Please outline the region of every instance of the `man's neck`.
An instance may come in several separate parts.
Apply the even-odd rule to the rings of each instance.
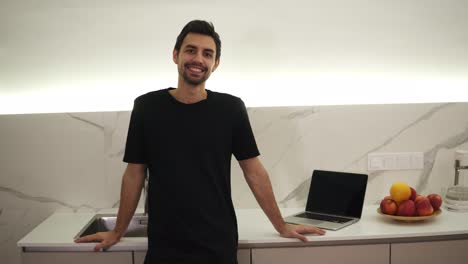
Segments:
[[[189,85],[181,85],[179,84],[177,88],[173,90],[170,90],[171,95],[178,101],[187,104],[197,103],[198,102],[206,99],[207,97],[207,92],[204,87],[204,85],[199,85],[195,86]]]

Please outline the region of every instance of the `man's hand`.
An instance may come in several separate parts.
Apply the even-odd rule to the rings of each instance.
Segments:
[[[285,224],[284,228],[280,231],[280,236],[287,238],[296,238],[304,242],[308,241],[306,237],[302,234],[312,233],[320,235],[324,235],[325,231],[319,228],[312,226],[299,225]]]
[[[113,231],[110,231],[106,232],[99,232],[92,235],[85,236],[75,240],[75,243],[100,242],[100,243],[95,246],[94,251],[100,251],[104,249],[107,249],[113,245],[120,241],[120,237],[121,237],[117,232]]]

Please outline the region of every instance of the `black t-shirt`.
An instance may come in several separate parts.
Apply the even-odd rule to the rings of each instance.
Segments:
[[[142,95],[135,100],[128,132],[124,161],[130,163],[147,164],[149,171],[149,184],[148,195],[149,201],[148,250],[145,263],[236,263],[238,234],[236,217],[231,198],[230,167],[232,153],[238,161],[254,157],[259,155],[245,106],[241,99],[230,95],[207,90],[207,99],[191,104],[185,104],[178,101],[170,94],[169,88]]]

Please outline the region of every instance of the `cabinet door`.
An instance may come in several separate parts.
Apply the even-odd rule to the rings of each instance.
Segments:
[[[250,249],[238,249],[237,256],[238,260],[238,264],[251,264],[250,260],[251,256],[251,252]]]
[[[115,264],[132,264],[132,252],[22,252],[22,264],[75,264],[92,263]]]
[[[453,240],[449,241],[438,241],[428,242],[406,243],[399,243],[391,244],[391,264],[404,264],[406,263],[411,264],[420,263],[429,264],[436,263],[464,264],[468,263],[468,240]]]
[[[145,259],[146,253],[146,251],[135,251],[134,253],[133,251],[134,260],[134,264],[143,264]]]
[[[351,264],[389,264],[389,244],[379,244],[375,245],[360,245],[338,246],[323,246],[309,247],[287,248],[276,248],[252,249],[252,264],[298,264],[315,263],[340,264],[344,263]]]
[[[250,264],[250,249],[239,249],[237,254],[238,260],[238,264]],[[143,264],[145,258],[146,252],[134,252],[134,264]]]

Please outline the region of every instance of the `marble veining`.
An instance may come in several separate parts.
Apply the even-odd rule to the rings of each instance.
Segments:
[[[14,189],[2,186],[0,186],[0,192],[6,193],[14,196],[17,198],[25,200],[37,202],[42,203],[54,203],[64,207],[72,209],[75,212],[82,208],[86,208],[90,209],[94,211],[97,211],[101,208],[96,208],[90,205],[84,204],[77,206],[70,204],[64,202],[59,200],[48,197],[39,196],[39,197],[28,195],[24,193]]]
[[[118,144],[114,144],[114,138],[116,137],[116,133],[119,132],[119,124],[124,123],[126,128],[128,128],[129,121],[126,117],[125,112],[118,112],[111,116],[109,124],[107,124],[105,131],[105,139],[107,140],[105,146],[105,151],[108,158],[122,158],[125,150],[125,138],[121,138],[122,143]],[[110,112],[106,117],[111,114]],[[109,118],[104,119],[108,120]],[[125,129],[125,133],[127,130]]]
[[[105,153],[107,153],[111,152],[113,144],[113,136],[116,129],[119,116],[118,113],[107,115],[110,117],[103,119],[105,120],[104,133],[104,149]],[[109,154],[112,155],[112,154],[113,153]]]
[[[247,112],[249,116],[254,114],[259,110],[256,108],[247,108]]]
[[[350,167],[364,159],[367,159],[368,154],[375,152],[390,144],[406,131],[416,126],[422,121],[430,119],[433,115],[445,108],[454,105],[453,103],[448,103],[440,105],[434,107],[424,114],[419,117],[418,118],[401,129],[387,139],[381,144],[369,150],[349,164],[342,169],[346,170]],[[374,174],[369,174],[369,180],[373,180],[374,177],[378,175]]]
[[[99,124],[86,119],[75,114],[70,113],[66,113],[72,118],[81,121],[88,124],[101,130],[104,130],[105,128],[104,126]]]
[[[370,178],[366,198],[366,204],[375,203],[383,194],[394,179],[407,179],[419,192],[440,191],[453,182],[453,153],[455,149],[468,149],[468,103],[445,103],[439,104],[371,105],[333,106],[271,107],[247,108],[249,118],[262,154],[262,161],[270,173],[273,187],[278,198],[280,206],[285,208],[303,206],[310,186],[310,171],[314,168],[329,168],[338,170],[368,173]],[[19,263],[14,252],[15,242],[54,211],[87,211],[94,212],[102,208],[119,208],[120,202],[121,175],[125,165],[122,161],[131,111],[120,112],[68,113],[11,116],[0,116],[1,133],[0,146],[0,195],[4,195],[0,209],[0,255],[10,263]],[[420,151],[425,153],[424,170],[398,171],[367,171],[367,154],[374,152],[399,152],[404,151]],[[232,173],[233,201],[237,209],[259,208],[243,177],[237,162],[233,160]],[[145,204],[142,198],[139,202],[139,209]],[[34,190],[40,190],[41,194],[34,195]],[[10,177],[14,173],[23,177]]]
[[[285,116],[281,117],[282,119],[293,120],[298,118],[301,119],[309,117],[311,115],[315,114],[319,112],[319,107],[307,107],[306,109],[295,111]]]
[[[300,200],[306,199],[306,198],[309,188],[311,180],[311,178],[308,178],[308,179],[304,181],[297,187],[284,198],[277,202],[282,206],[286,206],[286,203],[291,200],[293,199]]]
[[[257,141],[264,138],[263,137],[264,135],[265,137],[267,133],[274,124],[276,122],[273,120],[268,122],[255,132],[255,136]]]
[[[399,130],[393,135],[386,139],[382,143],[368,151],[343,168],[342,171],[347,171],[349,168],[367,158],[368,154],[379,150],[395,141],[401,135],[406,131],[416,126],[421,122],[425,120],[428,120],[438,112],[450,106],[456,105],[453,103],[445,103],[434,107]],[[419,182],[416,188],[419,190],[423,189],[427,183],[427,181],[432,170],[432,167],[438,150],[443,147],[451,148],[457,146],[466,142],[468,134],[466,136],[467,130],[459,135],[454,136],[443,143],[438,144],[431,150],[425,153],[425,165]],[[287,202],[293,199],[300,200],[306,200],[311,180],[311,176],[304,181],[284,198],[278,202],[282,205],[285,206]],[[375,171],[368,173],[370,183],[377,177],[385,173],[382,171]],[[287,150],[280,156],[282,157],[286,154]]]
[[[295,138],[289,142],[289,143],[282,152],[279,156],[278,160],[274,162],[269,171],[273,171],[283,160],[287,155],[290,150],[291,149],[302,140],[302,136],[297,136],[299,137]]]
[[[448,149],[453,149],[463,144],[468,142],[468,124],[465,128],[465,130],[460,133],[448,138],[444,141],[439,143],[432,148],[428,151],[424,153],[424,168],[419,179],[419,183],[415,188],[421,190],[425,189],[429,182],[429,178],[431,174],[438,151],[443,148]]]
[[[121,149],[117,151],[118,152],[108,154],[109,159],[110,158],[123,157],[125,150],[124,148]]]

